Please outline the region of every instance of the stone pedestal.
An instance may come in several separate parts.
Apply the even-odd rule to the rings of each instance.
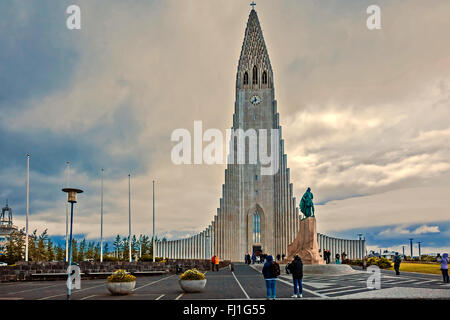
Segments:
[[[313,264],[311,265],[325,264],[325,262],[319,254],[319,249],[317,239],[316,225],[316,221],[315,217],[310,217],[299,222],[299,231],[297,236],[293,242],[288,246],[288,253],[286,261],[292,261],[295,255],[299,255],[301,257],[303,264]]]

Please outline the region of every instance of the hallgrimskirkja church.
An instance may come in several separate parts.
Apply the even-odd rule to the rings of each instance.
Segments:
[[[268,137],[266,146],[260,145],[260,139],[257,139],[257,151],[263,146],[276,155],[277,169],[273,174],[260,174],[263,166],[259,160],[254,163],[239,163],[236,158],[239,152],[233,153],[225,171],[225,181],[222,187],[222,195],[219,208],[210,225],[203,232],[185,239],[156,242],[156,256],[174,259],[208,259],[216,254],[221,260],[243,261],[246,253],[261,252],[274,255],[287,253],[287,249],[297,236],[301,217],[296,199],[293,193],[293,185],[290,181],[290,170],[287,166],[287,156],[284,152],[284,142],[281,136],[280,120],[274,90],[274,79],[272,67],[257,12],[252,8],[248,20],[237,70],[235,111],[233,115],[233,130],[241,129],[245,131],[253,129],[257,132],[265,131],[272,136],[274,131],[278,132],[274,149],[273,136]],[[365,241],[339,239],[317,233],[318,248],[331,250],[331,258],[337,253],[345,252],[349,258],[360,258],[365,250]],[[245,159],[250,158],[247,147],[245,149]]]

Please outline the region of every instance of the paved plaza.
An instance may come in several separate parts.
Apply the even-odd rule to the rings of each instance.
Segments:
[[[128,296],[111,296],[106,288],[104,279],[94,280],[82,280],[82,289],[73,291],[72,300],[209,300],[232,299],[241,300],[249,299],[254,300],[265,299],[265,285],[262,275],[255,268],[242,264],[236,264],[233,273],[228,267],[216,272],[208,272],[206,275],[208,282],[204,293],[191,294],[183,293],[179,287],[177,275],[168,275],[144,277],[138,277],[134,293]],[[381,290],[372,290],[367,288],[366,282],[369,275],[363,272],[337,276],[305,275],[303,299],[349,299],[382,298],[413,298],[450,299],[450,285],[442,283],[440,276],[436,275],[404,273],[396,277],[393,272],[382,270]],[[30,282],[0,283],[0,300],[66,300],[66,281],[36,281]],[[291,277],[287,275],[281,275],[277,285],[277,298],[282,300],[291,299],[292,291]]]

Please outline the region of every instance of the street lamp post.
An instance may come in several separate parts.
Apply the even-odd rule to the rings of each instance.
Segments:
[[[69,284],[70,278],[70,274],[72,262],[72,241],[73,219],[73,213],[74,203],[77,203],[77,195],[78,193],[82,193],[83,191],[79,189],[69,188],[65,188],[61,190],[69,195],[68,196],[68,200],[67,200],[71,205],[70,229],[69,240],[69,259],[68,276],[67,297],[68,300],[70,300],[71,290],[71,281]]]

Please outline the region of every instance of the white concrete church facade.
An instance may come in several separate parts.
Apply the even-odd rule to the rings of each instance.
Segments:
[[[253,129],[257,132],[264,128],[268,134],[267,147],[268,153],[275,152],[278,170],[272,175],[261,175],[262,165],[260,159],[253,163],[238,164],[236,143],[231,143],[231,152],[225,173],[225,182],[222,187],[222,196],[219,207],[213,221],[205,230],[190,238],[156,243],[156,256],[174,259],[208,259],[215,254],[222,260],[243,261],[245,254],[260,251],[274,255],[287,253],[287,246],[297,237],[300,218],[296,200],[293,194],[293,185],[290,181],[290,170],[287,166],[287,157],[284,153],[284,142],[281,136],[281,129],[274,90],[273,73],[267,49],[258,17],[256,12],[253,8],[249,16],[237,72],[235,111],[233,117],[233,130],[241,129],[245,131]],[[345,252],[349,258],[360,258],[365,252],[365,241],[337,239],[318,234],[319,249],[330,249],[333,258],[336,253]],[[275,149],[271,141],[273,129],[277,129]],[[245,160],[251,156],[247,145],[245,149]],[[260,139],[256,139],[258,155]]]

